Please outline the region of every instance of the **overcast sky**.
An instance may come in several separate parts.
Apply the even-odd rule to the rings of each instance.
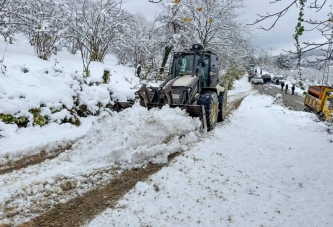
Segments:
[[[293,7],[288,12],[288,13],[281,18],[273,29],[269,31],[265,31],[255,28],[259,26],[257,25],[252,26],[257,34],[256,38],[254,38],[252,42],[253,46],[259,46],[260,48],[270,50],[274,55],[282,52],[282,49],[287,50],[295,50],[294,41],[292,37],[294,33],[298,15],[299,9]],[[243,19],[247,22],[253,22],[258,17],[257,14],[274,13],[290,4],[291,0],[278,2],[274,4],[270,4],[271,0],[248,0],[246,4],[248,5],[247,9],[244,9]],[[132,13],[141,12],[148,20],[153,20],[155,16],[161,11],[159,4],[149,3],[148,0],[127,0],[123,7]],[[327,3],[324,9],[319,13],[315,13],[312,11],[305,11],[306,15],[310,15],[311,18],[319,20],[324,18],[330,10],[329,3]],[[326,39],[317,32],[311,32],[311,33],[303,35],[301,40],[312,41],[322,39]],[[269,27],[272,22],[270,21],[266,21],[259,24],[265,27]],[[170,2],[173,0],[163,0]]]

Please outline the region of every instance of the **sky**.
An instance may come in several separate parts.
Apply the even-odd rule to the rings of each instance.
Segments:
[[[16,45],[6,45],[0,42],[0,53],[7,51],[3,62],[6,67],[5,73],[0,75],[0,112],[17,116],[31,114],[27,110],[40,107],[50,119],[50,123],[42,127],[30,125],[20,128],[13,124],[6,124],[0,120],[0,171],[6,170],[16,161],[36,155],[50,158],[38,163],[34,163],[12,171],[0,173],[0,225],[5,224],[17,226],[38,216],[60,203],[64,203],[96,187],[100,187],[127,169],[146,167],[147,162],[168,163],[168,155],[178,152],[184,152],[147,180],[138,182],[117,204],[115,210],[107,209],[89,223],[89,227],[116,226],[294,226],[332,226],[333,220],[332,142],[333,138],[324,122],[317,122],[314,114],[300,111],[296,112],[284,107],[272,97],[258,94],[245,77],[233,84],[235,88],[228,93],[228,103],[244,98],[239,107],[212,131],[205,134],[199,133],[200,120],[189,116],[184,110],[169,107],[146,109],[137,104],[118,113],[101,108],[110,101],[110,91],[113,99],[127,99],[134,95],[140,82],[134,75],[133,68],[119,65],[114,57],[108,56],[103,63],[92,63],[88,82],[101,82],[104,68],[112,72],[111,83],[87,86],[82,80],[82,62],[79,54],[73,55],[63,50],[46,62],[35,56],[33,48],[27,43],[20,42]],[[79,96],[79,103],[84,103],[92,112],[99,102],[101,115],[81,118],[81,125],[77,127],[69,123],[59,123],[63,117],[72,117],[63,105],[69,107],[74,101],[71,96]],[[67,147],[71,143],[75,144],[57,156],[51,157],[57,149]],[[59,111],[51,112],[55,108],[63,108]]]
[[[269,31],[265,31],[261,29],[257,29],[256,25],[252,26],[257,37],[253,39],[252,44],[254,47],[258,47],[268,51],[275,55],[279,54],[285,50],[295,50],[295,47],[293,37],[297,21],[297,17],[299,12],[297,8],[293,7],[281,18],[273,29]],[[271,0],[246,0],[247,9],[244,9],[244,13],[242,19],[248,23],[253,22],[258,18],[257,14],[263,15],[267,13],[274,13],[288,5],[292,1],[280,1],[274,4],[270,4]],[[139,12],[146,16],[147,19],[153,20],[155,15],[157,15],[160,10],[159,4],[148,3],[148,0],[127,0],[123,7],[133,13]],[[327,3],[324,9],[321,10],[319,14],[306,9],[306,15],[314,19],[324,18],[330,10],[329,3]],[[300,41],[308,41],[325,40],[325,38],[317,32],[316,31],[304,34]],[[260,24],[264,27],[270,27],[272,21],[265,21]],[[163,0],[167,2],[172,0]]]

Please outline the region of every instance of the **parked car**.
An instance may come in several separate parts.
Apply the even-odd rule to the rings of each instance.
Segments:
[[[282,82],[285,83],[285,78],[282,76],[276,76],[272,79],[272,83],[278,84],[281,84]],[[277,79],[279,82],[277,83]]]
[[[255,77],[251,79],[251,82],[254,84],[263,84],[264,82],[262,78],[260,77]]]
[[[264,81],[264,83],[270,83],[271,81],[271,76],[268,74],[264,74],[262,77]]]

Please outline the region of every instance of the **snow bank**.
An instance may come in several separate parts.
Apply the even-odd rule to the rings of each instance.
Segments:
[[[134,106],[112,116],[106,115],[94,123],[83,138],[70,149],[61,154],[56,158],[0,176],[0,207],[15,207],[13,213],[16,209],[20,214],[13,219],[5,218],[4,210],[0,208],[0,219],[12,223],[20,223],[36,216],[60,202],[64,202],[86,191],[111,179],[123,169],[130,169],[145,166],[148,162],[159,163],[166,163],[170,154],[187,150],[195,143],[200,140],[201,136],[199,129],[201,123],[199,119],[190,117],[185,111],[178,108],[173,109],[166,106],[161,109],[147,109],[135,104]],[[62,186],[68,182],[72,185],[71,191],[66,191]],[[119,169],[117,172],[113,171],[114,166]]]

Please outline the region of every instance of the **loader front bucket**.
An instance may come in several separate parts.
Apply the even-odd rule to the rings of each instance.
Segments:
[[[140,102],[141,106],[146,107],[148,107],[149,102],[150,104],[149,92],[147,88],[146,84],[143,84],[137,92],[135,92],[135,95],[139,96],[140,100]]]

